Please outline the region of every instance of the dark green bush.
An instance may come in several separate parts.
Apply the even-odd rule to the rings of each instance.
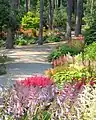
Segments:
[[[37,42],[38,38],[34,37],[28,40],[28,44],[35,44]]]
[[[92,25],[86,30],[84,34],[85,38],[85,43],[88,45],[96,41],[96,21],[94,21]]]
[[[55,9],[54,14],[54,20],[53,18],[54,22],[53,23],[55,27],[63,27],[65,30],[66,26],[66,20],[67,18],[66,9],[62,7],[61,8]]]
[[[73,47],[71,47],[67,44],[63,44],[65,45],[61,45],[58,49],[56,49],[53,51],[52,52],[48,57],[48,61],[51,62],[53,60],[58,58],[63,55],[67,55],[68,53],[72,56],[76,55],[81,52],[81,50],[77,48]]]

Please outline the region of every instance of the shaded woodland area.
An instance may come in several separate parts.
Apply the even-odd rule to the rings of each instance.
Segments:
[[[6,48],[13,48],[15,39],[16,39],[16,34],[18,34],[21,27],[22,26],[26,29],[29,30],[29,34],[30,34],[30,30],[28,29],[33,29],[33,28],[38,32],[37,37],[38,35],[38,44],[43,44],[43,29],[45,26],[45,29],[53,31],[55,28],[62,28],[62,32],[63,30],[66,34],[65,33],[66,40],[70,40],[71,38],[71,31],[75,31],[75,36],[79,36],[82,32],[82,25],[85,26],[88,24],[89,27],[91,25],[88,22],[89,22],[93,21],[93,18],[90,18],[94,13],[95,8],[95,4],[94,0],[91,1],[91,0],[89,2],[86,0],[47,0],[34,0],[36,1],[30,0],[0,0],[0,13],[1,11],[0,20],[0,31],[1,40],[3,35],[4,35],[6,40]],[[25,19],[22,24],[22,20],[24,16],[24,15],[29,12],[32,12],[37,15],[37,21],[32,21],[35,23],[40,25],[38,26],[32,26],[32,23],[31,18]],[[26,27],[27,22],[29,22],[29,28],[28,26]],[[85,32],[85,28],[83,26],[84,30]],[[89,18],[89,21],[87,22],[87,21]],[[83,20],[81,19],[84,18]],[[29,21],[27,20],[30,19]],[[88,3],[90,2],[90,4]],[[92,9],[89,9],[90,8]]]

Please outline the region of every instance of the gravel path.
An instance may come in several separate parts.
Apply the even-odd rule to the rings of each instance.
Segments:
[[[45,70],[51,67],[51,65],[47,62],[47,58],[48,54],[53,50],[51,49],[55,49],[53,48],[60,43],[55,43],[57,44],[44,44],[43,46],[33,45],[29,46],[17,47],[15,49],[9,50],[0,50],[0,53],[8,56],[8,57],[12,58],[12,61],[9,63],[7,63],[7,74],[5,75],[0,76],[0,84],[6,85],[10,85],[12,84],[14,80],[19,79],[24,79],[26,77],[30,76],[34,74],[43,74],[44,70]]]

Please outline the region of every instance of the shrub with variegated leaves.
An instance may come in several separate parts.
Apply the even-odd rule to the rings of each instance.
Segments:
[[[9,100],[7,102],[7,112],[9,115],[13,115],[15,119],[16,118],[20,118],[26,114],[28,117],[28,115],[32,117],[34,116],[34,114],[35,110],[39,107],[37,106],[42,106],[42,110],[45,105],[46,108],[47,104],[44,104],[49,102],[54,98],[55,94],[56,86],[54,84],[53,80],[50,79],[50,78],[43,76],[33,76],[31,77],[27,78],[24,80],[20,80],[22,81],[17,80],[14,85],[14,87],[12,87],[8,93],[9,95]]]
[[[81,81],[79,81],[72,83],[66,83],[63,87],[63,89],[59,90],[55,85],[53,81],[50,78],[42,76],[33,76],[29,78],[28,78],[23,81],[16,81],[15,86],[4,93],[6,93],[4,96],[4,105],[3,109],[1,109],[0,113],[1,117],[2,115],[6,117],[11,120],[15,120],[13,119],[20,120],[45,120],[55,120],[95,120],[96,115],[95,117],[96,109],[95,111],[96,101],[96,88],[95,84],[96,84],[95,78],[91,78],[90,81],[91,82],[86,83],[85,79],[81,79]]]
[[[74,110],[77,114],[75,116],[77,120],[95,120],[96,118],[96,85],[93,86],[95,87],[88,85],[86,87],[85,85],[81,93],[79,94],[77,99],[74,104]]]

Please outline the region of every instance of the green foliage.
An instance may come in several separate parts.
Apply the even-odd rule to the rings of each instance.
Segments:
[[[0,40],[0,47],[4,47],[5,45],[5,41],[4,40]]]
[[[9,0],[0,0],[0,27],[5,24],[7,24],[8,20],[9,20],[10,8]]]
[[[88,68],[84,68],[80,69],[78,66],[78,69],[74,67],[66,67],[62,69],[61,70],[59,67],[55,68],[54,67],[55,74],[51,77],[54,78],[56,83],[58,83],[56,84],[60,86],[58,87],[62,87],[64,84],[65,83],[74,81],[73,80],[73,78],[76,80],[78,80],[82,78],[83,77],[89,77],[90,75],[87,69]]]
[[[19,28],[20,20],[24,12],[22,11],[25,11],[20,9],[22,8],[17,9],[15,8],[10,0],[0,0],[0,30],[2,31],[3,28],[11,28],[13,30],[17,30],[18,26]]]
[[[47,39],[46,40],[46,41],[51,42],[60,42],[61,38],[56,36],[57,35],[49,35]]]
[[[57,27],[61,27],[66,28],[66,17],[67,19],[66,9],[62,7],[61,8],[55,9],[54,13],[54,17],[53,21],[54,19],[53,25]]]
[[[94,42],[95,40],[96,42],[96,21],[94,21],[90,27],[88,27],[90,28],[86,30],[84,36],[85,34],[85,43],[88,45]]]
[[[29,12],[27,13],[26,13],[22,19],[21,23],[25,29],[33,28],[37,29],[35,28],[39,28],[39,25],[40,19],[35,13]]]
[[[84,7],[84,18],[83,19],[85,23],[84,28],[85,26],[85,29],[90,27],[94,21],[95,19],[96,21],[96,1],[94,0],[85,0]]]
[[[15,41],[16,46],[17,45],[23,46],[22,45],[35,44],[37,42],[38,38],[34,37],[28,37],[24,36],[26,37],[22,36],[18,36],[20,37]]]
[[[96,61],[96,42],[93,42],[93,43],[86,47],[84,51],[85,58],[88,60]]]
[[[28,44],[35,44],[37,42],[38,38],[34,37],[28,40]]]
[[[71,56],[78,55],[76,54],[80,53],[81,50],[75,47],[71,47],[67,44],[63,44],[65,45],[61,45],[58,49],[56,49],[53,51],[52,52],[48,57],[48,61],[51,62],[53,60],[58,58],[63,55],[67,55],[69,52]]]
[[[23,45],[27,45],[28,44],[27,40],[25,40],[22,36],[20,37],[16,40],[15,44],[20,46]]]
[[[96,1],[94,0],[86,0],[86,3],[84,5],[85,10],[84,11],[84,18],[83,19],[85,23],[84,24],[84,30],[85,34],[84,32],[85,36],[85,40],[86,44],[90,44],[95,41],[96,41]]]
[[[44,110],[43,113],[41,110],[39,114],[34,115],[34,116],[33,120],[42,120],[40,119],[45,120],[51,120],[51,114],[48,112]]]

